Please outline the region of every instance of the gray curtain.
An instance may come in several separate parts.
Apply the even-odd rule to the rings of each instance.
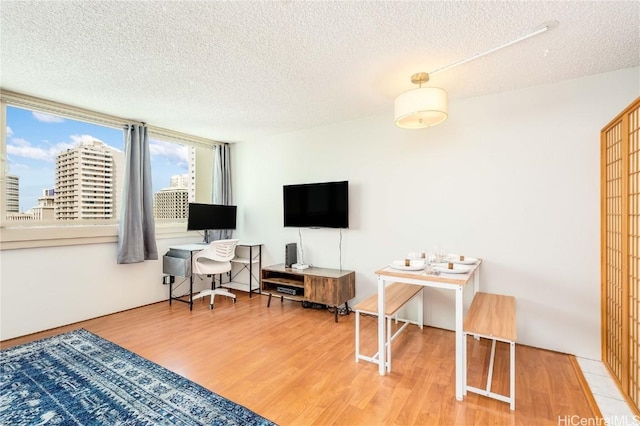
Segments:
[[[213,191],[212,198],[213,204],[232,205],[231,167],[230,160],[230,151],[229,144],[220,144],[215,147],[213,166]],[[232,238],[232,230],[211,230],[209,236],[209,241]]]
[[[158,260],[158,255],[155,236],[155,225],[153,211],[153,199],[151,175],[150,153],[146,125],[126,125],[125,130],[125,159],[124,184],[120,214],[118,242],[117,264],[124,264],[142,262],[146,260]]]

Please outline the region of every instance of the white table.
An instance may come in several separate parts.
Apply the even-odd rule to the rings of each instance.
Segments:
[[[390,267],[383,268],[375,272],[378,277],[378,340],[379,374],[385,375],[386,368],[385,355],[386,357],[385,344],[386,337],[385,328],[385,288],[387,282],[401,282],[455,291],[455,330],[456,398],[461,401],[463,398],[466,369],[464,365],[464,356],[463,351],[465,347],[464,342],[463,324],[464,312],[464,290],[469,282],[473,280],[473,289],[474,295],[479,289],[479,270],[481,259],[474,265],[468,265],[474,268],[467,274],[451,274],[443,273],[439,275],[427,274],[423,270],[417,271],[409,271],[397,270]]]

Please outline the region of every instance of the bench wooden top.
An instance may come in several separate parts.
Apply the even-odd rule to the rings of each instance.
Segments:
[[[510,296],[479,292],[476,293],[467,313],[464,320],[463,329],[466,332],[513,342],[517,339],[516,327],[515,304],[515,298]]]
[[[401,283],[395,282],[385,288],[385,316],[391,316],[420,291],[424,287],[420,285]],[[358,303],[353,309],[356,311],[361,311],[373,314],[377,314],[378,306],[378,295],[374,294],[368,298]]]

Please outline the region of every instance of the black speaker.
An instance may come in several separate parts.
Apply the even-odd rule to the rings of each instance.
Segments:
[[[290,268],[293,264],[297,263],[297,247],[296,243],[288,243],[285,247],[285,267]]]

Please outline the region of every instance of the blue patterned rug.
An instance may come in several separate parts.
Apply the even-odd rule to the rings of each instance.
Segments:
[[[0,351],[0,425],[216,425],[275,425],[259,415],[117,345],[82,329]]]

